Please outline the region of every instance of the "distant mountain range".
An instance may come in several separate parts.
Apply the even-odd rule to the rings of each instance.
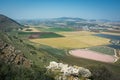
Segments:
[[[113,22],[111,20],[103,19],[91,19],[88,21],[93,22]]]
[[[68,21],[88,21],[101,22],[120,22],[120,20],[115,20],[103,19],[86,19],[75,17],[77,18],[69,17],[62,17],[58,18],[53,18],[57,20],[61,20],[65,21],[63,20]]]
[[[58,18],[54,18],[54,20],[65,21],[88,21],[86,19],[78,18],[66,17],[62,17]]]
[[[25,24],[32,25],[37,25],[42,24],[46,23],[44,24],[53,23],[57,23],[55,22],[60,23],[68,22],[77,23],[75,22],[82,23],[90,23],[88,22],[93,23],[102,23],[111,22],[109,23],[114,22],[118,22],[116,23],[120,22],[120,20],[115,20],[101,19],[86,19],[75,17],[60,17],[58,18],[47,18],[43,19],[45,18],[39,19],[31,19],[17,20],[17,21],[22,24],[27,25]]]

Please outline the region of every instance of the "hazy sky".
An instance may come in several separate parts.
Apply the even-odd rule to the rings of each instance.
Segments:
[[[78,17],[88,19],[109,19],[120,20],[120,0],[0,0],[0,14],[4,14],[12,18],[17,19],[33,19],[38,18],[36,19],[43,18],[47,18],[64,17]]]

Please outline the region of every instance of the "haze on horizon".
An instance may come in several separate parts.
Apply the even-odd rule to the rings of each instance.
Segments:
[[[103,19],[116,20],[120,20],[120,0],[0,0],[0,14],[3,14],[8,16],[14,19],[33,19],[48,18],[65,17],[77,17],[87,19]]]

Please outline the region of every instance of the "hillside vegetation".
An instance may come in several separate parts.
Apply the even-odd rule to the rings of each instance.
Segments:
[[[50,76],[46,69],[44,69],[46,68],[43,66],[48,64],[50,60],[55,60],[56,62],[56,59],[47,53],[43,55],[42,56],[43,52],[40,53],[40,50],[33,46],[29,43],[26,41],[21,39],[15,35],[13,34],[9,34],[15,29],[12,27],[10,31],[9,31],[5,30],[7,29],[9,30],[9,26],[13,26],[12,24],[7,24],[6,23],[6,27],[4,29],[0,30],[0,79],[3,80],[22,80],[20,79],[25,80],[54,80],[53,76]],[[8,23],[10,23],[12,22],[10,18],[10,22],[9,21],[8,19]],[[12,21],[15,25],[17,25],[19,24],[17,24]],[[16,27],[19,29],[19,27],[17,26]],[[45,61],[44,63],[44,59],[46,59]],[[38,60],[35,59],[40,59]],[[38,65],[39,63],[39,67]]]
[[[10,31],[15,30],[19,30],[17,29],[22,28],[22,25],[12,19],[8,18],[8,17],[1,14],[0,15],[0,30],[7,32]]]

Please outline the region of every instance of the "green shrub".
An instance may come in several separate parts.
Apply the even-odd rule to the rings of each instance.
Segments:
[[[40,68],[34,67],[30,68],[26,68],[22,66],[17,66],[10,64],[6,64],[2,62],[0,62],[0,80],[53,80],[55,79],[51,76],[50,75],[50,74],[45,73],[47,72],[46,68]]]
[[[90,69],[90,70],[92,74],[92,75],[91,79],[94,80],[112,80],[113,79],[112,74],[113,73],[104,66],[92,66]]]

